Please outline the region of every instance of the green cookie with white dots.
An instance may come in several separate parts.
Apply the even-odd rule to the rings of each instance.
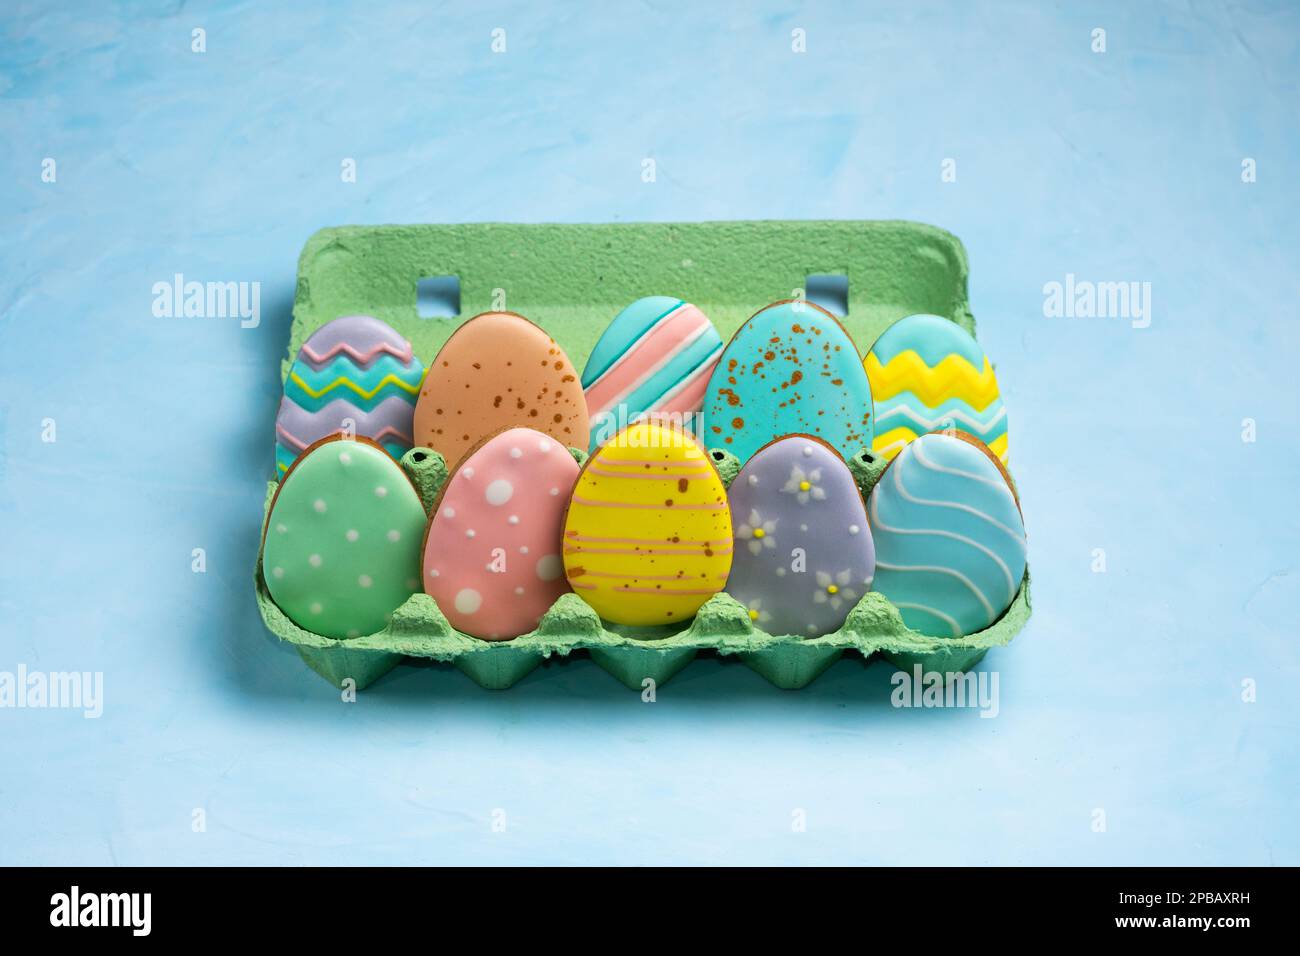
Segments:
[[[281,482],[264,529],[263,574],[273,600],[288,617],[305,630],[331,638],[350,638],[382,631],[397,608],[420,588],[420,553],[427,517],[416,490],[399,465],[380,447],[365,440],[347,440],[338,435],[318,443],[302,454]]]

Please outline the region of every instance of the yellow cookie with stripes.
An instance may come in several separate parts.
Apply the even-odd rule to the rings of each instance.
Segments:
[[[940,316],[916,314],[897,321],[878,338],[864,362],[873,398],[875,417],[873,451],[891,461],[908,442],[931,431],[963,431],[980,439],[1005,464],[1008,460],[1006,412],[991,363],[975,339],[958,324]]]
[[[733,534],[725,486],[702,446],[688,433],[649,422],[630,425],[599,448],[587,461],[578,478],[566,517],[563,542],[563,563],[570,586],[608,622],[638,626],[686,623],[703,603],[724,588],[732,561]]]

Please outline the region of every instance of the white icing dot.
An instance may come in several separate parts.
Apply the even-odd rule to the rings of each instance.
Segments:
[[[474,477],[474,471],[473,467],[466,467],[460,472],[464,477],[468,479]]]
[[[354,542],[358,540],[359,536],[359,532],[354,529],[349,529],[345,535],[347,541]]]
[[[440,572],[435,568],[430,567],[427,572],[430,578],[439,578]]]
[[[522,457],[522,451],[517,447],[512,447],[509,453],[511,458],[517,459]]]
[[[748,483],[751,487],[759,485],[759,477],[755,474],[750,474],[748,477]]]
[[[338,455],[338,461],[344,465],[350,465],[352,462],[352,458],[348,452],[344,451]]]
[[[454,508],[450,506],[446,506],[442,508],[440,513],[447,518],[455,518],[456,512]]]
[[[806,446],[802,449],[802,453],[804,457],[811,457],[813,454],[813,450],[811,446]]]
[[[548,493],[552,496],[558,496],[560,491],[559,487],[552,487]]]
[[[521,586],[517,586],[514,590],[514,593],[519,596],[521,596],[525,593],[525,589]]]
[[[803,532],[807,532],[809,527],[805,524],[801,524],[799,529]]]
[[[482,599],[480,593],[473,589],[466,588],[457,592],[454,599],[454,606],[457,611],[464,614],[473,614],[480,608]]]
[[[322,557],[318,554],[311,554],[308,559],[309,563],[312,567],[320,567],[322,563]]]
[[[513,495],[514,491],[512,484],[506,479],[498,479],[489,483],[485,491],[485,498],[489,504],[496,506],[502,505],[509,501]]]
[[[859,526],[855,525],[850,525],[848,529],[850,535],[855,535],[859,534],[860,530]]]
[[[285,572],[283,567],[276,566],[272,570],[272,574],[276,579],[283,578]]]
[[[387,488],[384,486],[376,486],[374,490],[374,494],[378,497],[382,498],[386,496],[388,492]]]
[[[538,446],[539,451],[543,453],[548,453],[552,450],[553,444],[549,441],[544,439],[539,441]]]
[[[528,554],[529,550],[528,546],[522,546],[518,549],[520,554]]]
[[[557,579],[563,574],[563,566],[559,554],[547,554],[539,559],[535,568],[538,578],[544,581],[552,581]]]
[[[389,542],[396,542],[400,540],[401,536],[400,532],[396,529],[391,529],[385,534]]]
[[[812,624],[807,625],[807,631],[810,633],[815,633],[817,629],[816,625]]]
[[[314,510],[318,513],[325,513],[327,509],[327,505],[324,500],[317,498],[313,504]]]
[[[520,518],[516,515],[510,515],[508,518],[508,523],[511,525],[518,525]]]
[[[322,613],[323,609],[321,602],[313,602],[310,606],[310,613],[318,615]]]
[[[358,577],[358,585],[362,588],[369,588],[373,584],[371,577],[365,574],[363,574]]]
[[[287,526],[282,523],[276,524],[276,531],[282,534],[287,533],[288,529]]]
[[[467,538],[471,538],[475,537],[476,533],[474,529],[467,529],[465,533]]]
[[[349,638],[355,638],[360,636],[360,631],[354,628],[348,630],[346,636]]]

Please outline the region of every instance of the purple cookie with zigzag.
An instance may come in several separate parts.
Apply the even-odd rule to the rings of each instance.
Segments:
[[[412,447],[414,406],[425,370],[408,341],[380,319],[364,315],[338,317],[315,331],[302,346],[285,381],[285,390],[276,421],[276,478],[283,476],[299,455],[314,442],[340,431],[371,438],[397,459]]]

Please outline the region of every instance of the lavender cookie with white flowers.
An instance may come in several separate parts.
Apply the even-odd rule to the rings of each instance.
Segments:
[[[736,545],[726,592],[745,606],[756,627],[770,634],[815,637],[837,631],[859,599],[871,588],[875,569],[875,552],[864,503],[850,470],[836,451],[823,440],[805,435],[793,435],[777,439],[757,451],[743,467],[728,492]]]

